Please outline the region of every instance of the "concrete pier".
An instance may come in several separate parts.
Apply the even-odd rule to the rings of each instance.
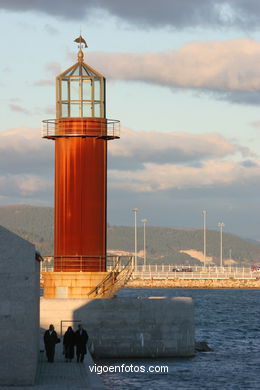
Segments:
[[[83,323],[89,334],[93,355],[101,358],[168,357],[192,356],[194,352],[194,310],[192,298],[167,298],[163,297],[137,298],[124,298],[118,297],[113,299],[51,299],[41,298],[40,304],[41,322],[41,328],[46,329],[50,323],[54,324],[57,331],[61,330],[61,324],[65,325],[63,332],[71,325],[76,327],[79,321]]]
[[[71,363],[66,363],[62,354],[61,343],[56,346],[55,360],[53,364],[47,363],[45,353],[40,354],[36,378],[34,386],[14,386],[10,387],[4,386],[0,386],[0,390],[74,390],[105,390],[105,386],[103,384],[100,376],[93,372],[91,374],[89,367],[94,365],[91,355],[87,353],[83,364],[77,364],[75,360]]]

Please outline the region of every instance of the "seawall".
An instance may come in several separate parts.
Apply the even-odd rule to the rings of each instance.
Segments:
[[[137,279],[132,279],[127,283],[126,288],[188,288],[195,289],[193,288],[206,289],[256,289],[260,288],[260,279],[170,279],[172,280],[164,279],[153,279],[149,280]]]

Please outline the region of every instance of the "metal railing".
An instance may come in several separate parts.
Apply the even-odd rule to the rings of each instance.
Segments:
[[[201,266],[171,265],[148,265],[146,266],[139,266],[135,268],[132,274],[132,279],[260,279],[260,271],[254,271],[249,267],[216,267],[212,266],[206,267]]]
[[[129,256],[107,255],[105,259],[105,257],[97,256],[55,256],[55,259],[57,259],[62,269],[57,272],[61,272],[64,270],[68,270],[71,266],[75,265],[75,262],[80,262],[81,265],[90,261],[94,263],[98,261],[95,259],[101,259],[106,260],[106,271],[111,271],[117,266],[122,270],[129,260]],[[54,272],[54,256],[43,256],[43,262],[40,263],[41,267],[41,272]],[[120,261],[118,262],[119,257]]]
[[[137,266],[134,270],[133,268],[131,278],[134,279],[260,279],[260,271],[253,271],[251,267],[238,267],[234,266],[222,267],[206,266],[208,267],[200,266],[174,265],[170,264],[164,265],[149,265],[143,266]],[[129,256],[107,256],[107,271],[121,272],[129,262]],[[52,272],[54,269],[51,262],[45,261],[41,263],[41,272]],[[185,269],[187,271],[180,271]]]
[[[100,272],[105,270],[105,256],[100,256],[72,255],[66,256],[54,256],[54,271],[57,272],[70,272],[68,271],[75,272],[92,272],[90,271]]]
[[[91,120],[91,118],[84,118],[89,120],[80,120],[81,118],[77,121],[64,121],[57,119],[50,119],[42,121],[41,135],[43,138],[70,137],[83,137],[81,136],[112,139],[120,137],[120,121],[118,120],[109,119],[105,120],[101,118],[100,122],[98,121]],[[74,118],[70,118],[73,120]]]
[[[128,262],[122,262],[122,258],[120,255],[114,265],[114,267],[104,279],[102,282],[101,282],[87,294],[88,298],[112,298],[116,293],[119,289],[123,288],[128,281],[131,277],[133,270],[133,256],[122,256],[128,258]]]

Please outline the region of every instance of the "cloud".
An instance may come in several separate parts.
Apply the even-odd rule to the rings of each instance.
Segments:
[[[251,123],[248,123],[253,127],[259,129],[260,127],[260,120],[256,121],[252,121]]]
[[[229,161],[215,160],[209,160],[201,163],[200,167],[182,165],[168,164],[161,165],[152,163],[145,163],[144,168],[134,172],[130,171],[110,170],[111,188],[134,192],[154,192],[175,189],[181,190],[186,189],[194,190],[200,188],[217,188],[218,186],[247,185],[252,181],[260,179],[260,161],[247,164]]]
[[[250,185],[255,181],[259,181],[260,175],[260,163],[249,149],[241,146],[235,142],[229,140],[218,134],[213,133],[201,134],[190,134],[183,132],[176,132],[164,133],[153,131],[134,131],[130,129],[123,129],[121,140],[109,143],[109,168],[110,188],[126,192],[145,193],[155,193],[159,191],[166,191],[175,189],[180,190],[210,189],[214,188]]]
[[[33,11],[40,12],[68,20],[82,20],[93,17],[93,12],[99,12],[103,17],[105,12],[125,22],[138,26],[140,28],[151,28],[168,26],[176,28],[205,27],[236,27],[252,29],[259,26],[260,18],[260,5],[258,0],[220,0],[216,1],[210,0],[161,0],[159,5],[158,0],[75,0],[72,2],[69,0],[58,0],[54,1],[50,0],[39,1],[23,0],[2,0],[0,4],[1,9],[12,11]]]
[[[123,129],[122,139],[110,143],[109,150],[109,167],[108,176],[109,188],[118,192],[139,193],[155,193],[173,190],[191,190],[189,191],[212,189],[216,190],[221,187],[231,188],[235,186],[244,186],[252,188],[252,183],[259,182],[260,176],[260,163],[249,150],[215,133],[201,134],[190,134],[183,132],[160,133],[155,131],[134,131],[130,129]],[[51,196],[53,188],[54,154],[54,142],[40,138],[40,129],[22,128],[0,131],[0,193],[5,196],[13,196],[30,197],[34,194],[38,196]]]
[[[0,174],[4,175],[23,174],[30,175],[46,174],[52,172],[54,163],[53,152],[53,143],[41,138],[40,129],[35,129],[23,127],[2,131],[0,133]]]
[[[61,74],[61,64],[57,62],[49,62],[45,65],[45,69],[49,72],[50,72],[55,76],[57,76],[60,72]]]
[[[35,86],[53,86],[55,82],[54,80],[40,80],[35,82],[32,84]]]
[[[139,207],[142,215],[149,218],[149,223],[166,225],[197,226],[201,218],[200,210],[205,209],[209,210],[209,218],[220,218],[225,211],[224,222],[236,232],[254,236],[259,220],[260,162],[246,149],[217,134],[199,134],[195,135],[182,132],[172,133],[161,133],[154,131],[134,131],[130,129],[123,129],[122,139],[109,143],[109,166],[108,177],[109,223],[132,224],[131,211],[132,207]],[[53,203],[54,142],[40,138],[40,129],[21,127],[0,132],[0,204],[22,203],[44,205],[49,205]],[[244,226],[244,230],[239,230],[239,226]],[[136,161],[134,166],[129,161]]]
[[[184,88],[221,93],[228,99],[235,101],[235,96],[237,100],[246,100],[253,97],[259,99],[260,91],[260,69],[258,65],[260,62],[260,42],[250,39],[238,39],[240,40],[196,42],[188,43],[183,46],[178,50],[172,50],[154,53],[116,53],[94,52],[89,55],[91,62],[94,66],[98,65],[102,72],[112,79],[132,81],[140,81],[172,88]],[[235,95],[238,91],[239,95]],[[244,93],[244,99],[242,97]]]
[[[45,31],[51,35],[55,35],[59,34],[59,32],[56,28],[49,24],[46,24],[44,27],[44,31]]]
[[[9,104],[9,107],[11,110],[12,111],[27,114],[25,115],[29,115],[30,113],[30,111],[23,107],[19,105],[15,104]]]
[[[211,96],[212,97],[218,100],[223,101],[228,101],[235,104],[259,106],[260,102],[260,91],[247,92],[243,91],[230,91],[228,92],[212,91]]]
[[[0,180],[1,196],[12,196],[10,197],[18,196],[25,197],[35,195],[39,195],[48,194],[53,188],[53,184],[51,180],[39,176],[33,175],[27,175],[21,174],[23,175],[0,175]]]
[[[46,199],[51,200],[53,191],[53,171],[54,167],[53,144],[41,138],[40,133],[40,129],[34,129],[22,127],[0,132],[0,191],[1,195],[0,199],[2,203],[8,203],[13,202],[18,203],[26,201],[37,203],[37,198],[39,203],[45,204]]]
[[[160,164],[170,163],[181,164],[199,164],[204,160],[211,158],[221,158],[239,153],[246,157],[252,155],[248,148],[243,148],[235,143],[228,140],[219,134],[215,133],[199,134],[191,134],[183,132],[169,132],[165,133],[153,131],[135,131],[124,127],[121,132],[121,137],[120,141],[113,142],[109,143],[109,164],[112,169],[119,167],[120,170],[125,169],[127,166],[137,170],[143,164],[149,162]]]

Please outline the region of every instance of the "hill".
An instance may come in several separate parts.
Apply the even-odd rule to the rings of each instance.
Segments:
[[[38,250],[44,255],[53,253],[53,217],[54,215],[53,208],[49,207],[39,207],[20,205],[13,205],[9,206],[0,206],[0,225],[1,225],[14,232],[29,241],[35,244]]]
[[[166,264],[202,264],[198,259],[203,260],[203,231],[199,229],[178,229],[166,227],[147,226],[147,259],[149,263]],[[11,206],[0,206],[0,224],[24,238],[34,243],[44,256],[53,254],[53,208],[47,207],[41,207],[13,205]],[[223,233],[223,258],[227,265],[229,258],[231,248],[232,252],[232,262],[236,264],[252,265],[260,263],[260,244],[246,240],[231,234]],[[118,226],[110,226],[108,229],[108,249],[115,252],[120,251],[133,253],[134,243],[134,231],[133,227]],[[220,244],[219,231],[211,230],[207,230],[207,252],[208,260],[219,265]],[[138,226],[138,239],[139,257],[143,256],[143,228]]]

